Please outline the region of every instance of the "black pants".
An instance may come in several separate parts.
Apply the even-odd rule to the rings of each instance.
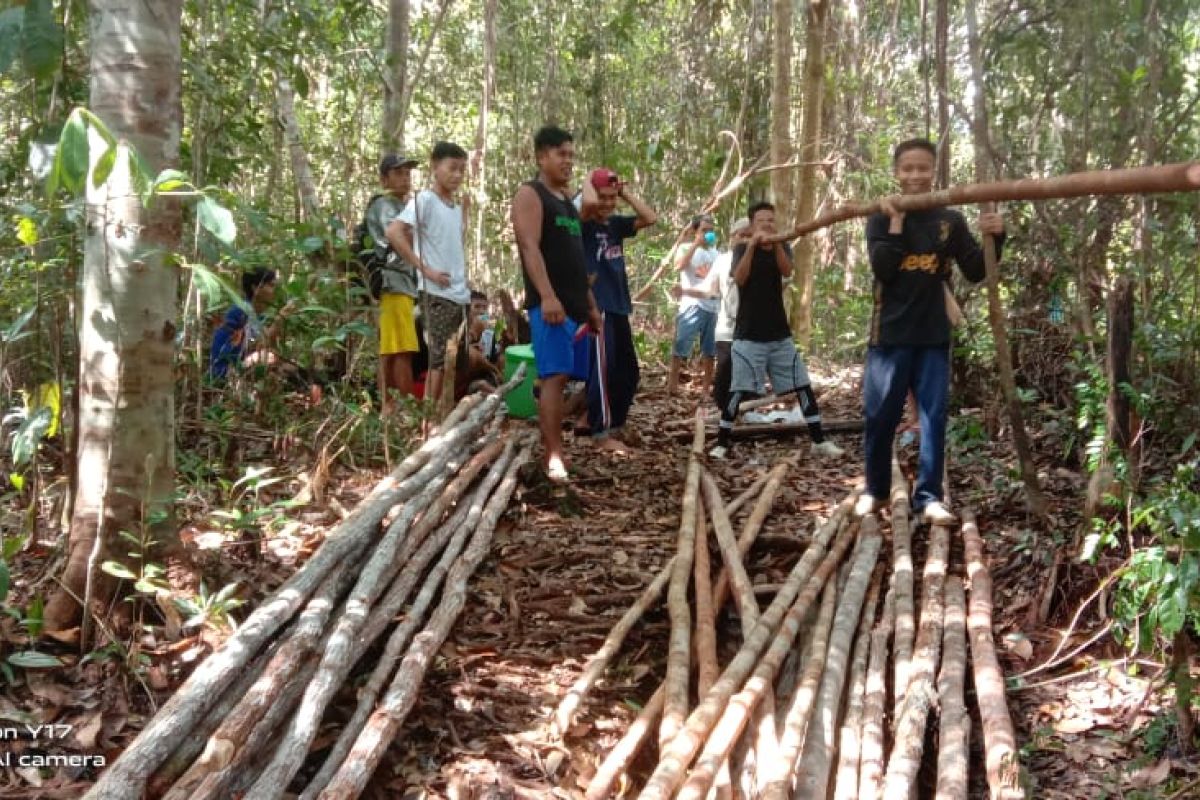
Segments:
[[[603,337],[595,337],[589,365],[588,392],[588,422],[593,435],[624,426],[640,382],[640,370],[629,317],[621,314],[605,313]]]
[[[724,411],[728,405],[730,398],[730,390],[732,378],[732,358],[731,354],[732,346],[732,341],[716,341],[716,358],[715,371],[712,389],[713,398],[719,411]]]

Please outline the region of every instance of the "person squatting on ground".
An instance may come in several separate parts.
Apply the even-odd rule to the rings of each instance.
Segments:
[[[706,280],[717,256],[715,229],[711,216],[703,215],[693,218],[688,229],[693,239],[676,251],[675,266],[679,273],[679,294],[675,339],[667,386],[668,394],[674,394],[678,387],[679,377],[684,363],[691,355],[697,340],[701,353],[702,375],[702,391],[707,394],[712,381],[715,346],[714,334],[717,317],[718,302]]]
[[[813,442],[813,452],[827,456],[840,456],[845,451],[824,437],[818,405],[806,368],[794,344],[783,303],[783,278],[792,275],[791,250],[781,243],[769,244],[764,239],[776,234],[774,205],[761,201],[750,208],[751,235],[748,243],[733,248],[734,280],[738,287],[739,299],[731,353],[732,362],[730,396],[721,416],[717,444],[709,453],[715,458],[725,458],[732,444],[732,431],[741,401],[765,394],[767,376],[776,395],[796,394]]]
[[[489,314],[489,300],[485,293],[472,289],[469,311],[468,346],[460,353],[455,376],[455,398],[459,399],[471,392],[491,393],[502,383],[502,373],[496,363],[495,329]],[[465,364],[460,361],[465,352],[466,358]]]
[[[366,212],[367,229],[377,255],[382,261],[379,319],[380,386],[383,397],[382,406],[384,413],[389,413],[394,405],[390,393],[393,389],[402,396],[412,396],[414,385],[413,358],[419,348],[414,315],[414,302],[418,292],[416,272],[410,262],[405,261],[388,241],[387,229],[404,208],[411,190],[411,171],[418,161],[393,153],[383,155],[379,165],[380,181],[385,192],[371,199]]]
[[[732,375],[732,364],[731,351],[738,305],[739,293],[732,274],[732,248],[718,254],[709,277],[711,288],[718,300],[718,314],[714,333],[716,360],[712,395],[719,411],[728,405]],[[735,221],[730,229],[730,248],[748,242],[750,233],[750,222],[745,216]]]
[[[657,214],[622,183],[614,171],[602,167],[592,171],[584,184],[579,198],[582,222],[582,235],[588,273],[595,302],[603,316],[603,333],[595,337],[588,378],[588,426],[594,443],[601,449],[624,451],[627,445],[618,438],[625,423],[639,385],[640,373],[630,322],[632,306],[623,247],[624,240],[656,222]],[[636,216],[614,214],[618,199],[624,200],[634,211]]]
[[[463,183],[467,159],[467,152],[457,144],[443,141],[434,145],[430,157],[433,189],[418,192],[388,228],[388,240],[402,257],[416,266],[419,273],[422,315],[429,351],[429,368],[425,386],[425,397],[436,401],[440,396],[448,341],[464,322],[471,297],[467,282],[464,236],[464,211],[456,199],[456,193]]]
[[[571,199],[570,184],[575,152],[572,134],[555,126],[542,127],[533,137],[538,176],[522,184],[512,200],[511,218],[521,261],[535,363],[541,384],[538,400],[540,426],[548,476],[554,481],[568,478],[562,447],[563,396],[568,380],[586,366],[586,347],[577,348],[577,342],[588,334],[587,325],[596,333],[602,329],[601,317],[588,283],[580,217]]]
[[[273,322],[264,326],[264,319],[275,297],[277,285],[277,273],[265,267],[256,267],[244,272],[241,279],[243,297],[250,310],[237,303],[229,308],[220,324],[214,330],[209,352],[208,378],[215,384],[222,384],[229,376],[229,369],[239,370],[249,367],[271,370],[285,381],[289,388],[299,391],[308,391],[310,403],[318,403],[322,396],[321,381],[314,372],[280,356],[273,348],[279,338],[284,320],[297,308],[296,300],[290,300],[276,313]]]
[[[920,428],[919,469],[911,503],[913,511],[932,524],[952,524],[957,519],[944,503],[943,476],[946,421],[948,411],[950,324],[946,306],[953,259],[965,277],[976,283],[985,276],[984,256],[960,211],[943,208],[905,213],[896,210],[890,198],[882,200],[883,211],[867,219],[866,232],[871,267],[874,275],[874,302],[863,385],[866,490],[855,507],[859,516],[876,511],[890,495],[893,441],[910,389],[916,398]],[[933,188],[937,147],[926,139],[910,139],[895,146],[892,169],[902,194],[924,194]],[[1004,220],[998,213],[981,213],[978,222],[980,232],[996,236],[997,254],[1004,238]]]

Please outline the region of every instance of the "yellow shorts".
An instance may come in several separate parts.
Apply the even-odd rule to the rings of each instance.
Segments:
[[[380,301],[380,355],[387,355],[401,353],[417,352],[419,348],[414,319],[414,299],[406,295],[395,293],[382,293]]]

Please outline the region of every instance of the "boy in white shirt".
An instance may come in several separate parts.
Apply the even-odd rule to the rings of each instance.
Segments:
[[[465,177],[467,152],[455,143],[443,141],[436,143],[431,153],[431,169],[434,188],[418,192],[388,229],[388,239],[405,260],[416,265],[419,273],[423,318],[429,349],[429,368],[424,397],[435,399],[440,396],[445,362],[447,340],[451,338],[465,319],[471,296],[467,283],[464,235],[463,210],[455,196]]]

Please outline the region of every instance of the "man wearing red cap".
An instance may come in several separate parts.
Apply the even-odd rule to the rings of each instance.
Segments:
[[[588,424],[597,448],[621,452],[627,448],[616,436],[624,425],[638,387],[640,374],[629,317],[633,310],[623,249],[624,240],[635,235],[639,229],[653,225],[657,219],[656,213],[631,191],[610,168],[600,167],[591,172],[580,195],[583,241],[589,279],[597,305],[604,316],[602,335],[595,337],[588,379]],[[629,204],[636,216],[614,214],[618,199]]]

